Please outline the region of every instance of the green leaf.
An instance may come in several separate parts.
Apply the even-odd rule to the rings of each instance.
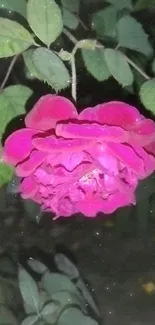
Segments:
[[[117,10],[121,10],[125,8],[129,9],[130,10],[134,9],[133,8],[132,4],[132,0],[106,0],[106,2],[111,3]]]
[[[150,1],[146,0],[137,0],[135,6],[134,5],[134,10],[137,11],[143,10],[151,7],[155,4],[155,0],[148,0]]]
[[[0,18],[0,58],[5,57],[16,55],[24,51],[32,45],[34,44],[34,41],[31,35],[23,26],[16,22],[5,18]]]
[[[63,22],[65,26],[69,28],[74,30],[75,29],[77,28],[79,24],[79,20],[78,19],[75,15],[65,8],[62,10],[63,18]]]
[[[89,306],[90,307],[91,307],[94,312],[98,317],[99,315],[99,311],[97,306],[91,294],[89,289],[84,282],[82,278],[79,278],[76,284],[78,288],[82,294],[83,297]]]
[[[72,325],[74,319],[74,325],[99,325],[95,320],[88,316],[86,316],[78,309],[74,307],[75,308],[70,308],[66,309],[63,313],[62,312],[59,318],[59,325]]]
[[[57,253],[54,258],[57,266],[58,270],[68,276],[71,280],[76,279],[79,277],[79,272],[76,266],[72,263],[68,257],[61,253]]]
[[[25,105],[28,99],[32,94],[32,90],[29,88],[22,85],[14,85],[8,87],[4,89],[2,93],[0,93],[0,117],[1,115],[0,122],[0,135],[2,135],[3,134],[8,123],[14,118],[22,114],[25,114]]]
[[[20,267],[19,270],[18,278],[19,280],[19,285],[20,289],[23,299],[24,303],[31,306],[36,313],[38,312],[40,300],[38,287],[36,283],[32,277],[30,275],[24,268]]]
[[[42,77],[41,76],[36,69],[32,60],[33,52],[34,54],[34,49],[29,49],[23,53],[23,56],[25,64],[30,73],[31,77],[38,78],[36,79],[42,80]]]
[[[31,325],[36,324],[36,322],[38,319],[38,315],[34,314],[33,314],[29,316],[24,319],[20,325]]]
[[[116,35],[116,29],[117,17],[117,13],[116,9],[112,6],[109,6],[105,8],[105,9],[97,11],[93,16],[92,21],[92,28],[95,29],[96,32],[98,37],[102,39],[103,39],[107,36],[108,37],[115,37]]]
[[[31,259],[28,260],[28,264],[32,269],[33,271],[38,273],[41,274],[42,274],[48,271],[48,268],[41,262],[37,260]]]
[[[80,4],[80,0],[61,0],[62,6],[67,9],[71,12],[76,13],[78,14],[79,12]]]
[[[155,115],[155,78],[152,79],[147,81],[141,86],[140,93],[139,92],[140,98],[144,106]]]
[[[49,47],[51,43],[53,43],[58,37],[62,32],[63,26],[63,22],[60,8],[59,7],[54,0],[30,0],[28,1],[27,10],[27,16],[30,26],[39,39]]]
[[[41,316],[43,317],[44,321],[45,321],[50,324],[56,324],[57,320],[61,310],[60,307],[61,306],[57,303],[52,301],[53,302],[50,302],[44,306],[41,312]]]
[[[104,51],[105,50],[101,49],[90,50],[83,49],[81,50],[85,66],[89,72],[93,77],[99,81],[103,81],[109,78],[111,74],[110,73],[106,64],[104,56]]]
[[[51,296],[59,291],[67,291],[72,292],[75,294],[79,295],[79,293],[77,289],[73,283],[68,279],[68,277],[62,274],[54,273],[47,272],[42,278],[42,283],[43,287],[48,293]]]
[[[72,292],[64,291],[60,291],[55,293],[52,295],[52,300],[55,302],[59,303],[61,310],[67,307],[68,308],[72,305],[77,305],[82,311],[86,312],[85,301],[83,298]]]
[[[17,325],[19,324],[17,319],[14,315],[11,310],[6,307],[2,305],[0,305],[0,325]]]
[[[107,65],[109,70],[114,78],[123,86],[127,86],[132,84],[133,80],[133,74],[128,63],[125,58],[123,54],[119,51],[111,49],[105,49],[104,53],[105,59]]]
[[[138,51],[143,54],[147,56],[151,55],[152,51],[152,48],[150,44],[148,39],[148,35],[145,32],[142,26],[137,20],[130,16],[126,15],[127,16],[123,16],[118,22],[117,25],[118,41],[120,46],[132,49]]]
[[[9,166],[6,164],[2,162],[0,162],[0,187],[1,187],[5,184],[9,183],[10,182],[12,178],[14,173],[14,169],[10,166]]]
[[[60,57],[53,52],[47,49],[43,48],[38,48],[40,49],[35,50],[33,56],[33,61],[36,68],[39,73],[40,74],[41,74],[43,79],[53,88],[54,88],[56,92],[68,87],[70,84],[70,76],[68,71],[66,67]]]
[[[0,0],[0,9],[3,8],[1,9],[6,9],[17,12],[23,16],[26,16],[26,0]]]
[[[155,59],[154,57],[152,64],[152,70],[155,75]]]

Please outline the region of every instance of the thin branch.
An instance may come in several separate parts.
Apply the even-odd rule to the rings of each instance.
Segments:
[[[124,56],[127,62],[136,70],[146,79],[148,80],[151,79],[149,75],[148,75],[138,66],[136,65],[138,64],[136,64],[128,57],[122,53]]]
[[[78,42],[78,40],[65,28],[64,27],[63,32],[70,40],[73,44],[77,44]]]
[[[15,56],[14,56],[10,64],[4,79],[1,85],[0,90],[1,91],[2,91],[6,84],[13,68],[16,61],[18,57],[18,55],[17,55]]]
[[[76,87],[77,87],[76,68],[75,61],[75,57],[76,56],[72,55],[71,59],[71,63],[72,79],[72,96],[76,103],[77,97],[77,92]]]

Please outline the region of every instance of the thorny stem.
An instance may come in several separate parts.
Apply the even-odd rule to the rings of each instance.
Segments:
[[[17,55],[15,56],[14,56],[10,64],[4,79],[1,85],[0,90],[1,92],[5,86],[7,82],[11,72],[18,57],[18,55]]]

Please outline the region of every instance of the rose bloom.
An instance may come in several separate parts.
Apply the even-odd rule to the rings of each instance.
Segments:
[[[109,214],[121,207],[135,204],[135,190],[139,181],[149,176],[155,169],[155,122],[142,116],[136,108],[123,102],[113,101],[84,109],[79,115],[73,103],[64,97],[49,94],[40,98],[33,108],[27,115],[25,119],[26,128],[18,130],[9,136],[5,142],[4,149],[4,160],[8,163],[15,166],[16,175],[22,178],[20,189],[21,196],[25,199],[31,199],[40,204],[42,209],[46,211],[52,211],[57,217],[62,216],[67,217],[79,212],[88,217],[94,217],[100,212],[105,214]]]

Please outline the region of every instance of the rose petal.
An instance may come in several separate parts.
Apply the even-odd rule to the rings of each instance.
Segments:
[[[64,167],[69,171],[73,171],[75,167],[77,167],[83,160],[84,162],[85,156],[84,152],[80,151],[81,152],[67,152],[61,153],[54,157],[56,158],[52,160],[52,165],[55,166],[60,165]]]
[[[131,169],[133,171],[138,175],[144,175],[145,171],[144,167],[144,163],[142,159],[143,158],[140,158],[132,148],[127,145],[114,143],[108,143],[107,147],[108,147],[110,152],[122,162],[126,167]]]
[[[28,159],[20,164],[16,167],[16,172],[17,176],[24,177],[28,176],[33,172],[34,172],[39,165],[43,162],[46,156],[46,154],[42,152],[36,151],[34,151]]]
[[[109,125],[118,126],[123,128],[127,130],[130,130],[131,126],[141,119],[143,119],[142,115],[140,115],[139,111],[134,107],[123,102],[115,101],[111,101],[111,102],[100,104],[94,107],[90,107],[83,110],[79,115],[79,119],[82,120],[97,122],[101,124],[105,124]]]
[[[32,129],[20,129],[12,134],[6,139],[4,147],[4,151],[3,156],[5,161],[11,164],[15,165],[21,161],[27,158],[32,150],[33,149],[32,138],[36,133],[36,131]]]
[[[143,179],[147,177],[151,174],[152,174],[155,169],[155,158],[151,155],[147,153],[144,149],[138,146],[134,146],[134,151],[143,159],[144,163],[144,171],[143,175],[139,175],[141,176],[140,179]]]
[[[69,140],[61,138],[57,138],[52,136],[48,136],[50,137],[42,138],[40,137],[34,138],[32,142],[35,148],[43,152],[49,153],[56,152],[60,152],[64,150],[69,152],[69,151],[73,152],[74,151],[79,151],[83,150],[89,146],[91,145],[91,141],[83,139],[69,139]]]
[[[40,130],[48,130],[54,128],[57,122],[77,118],[77,112],[75,106],[67,98],[59,96],[57,96],[49,94],[50,95],[43,96],[40,98],[33,108],[27,115],[25,119],[25,123],[27,127],[29,127]]]
[[[72,138],[100,140],[104,141],[123,142],[127,142],[128,138],[128,132],[116,126],[101,126],[97,124],[83,124],[70,123],[66,124],[58,124],[56,127],[56,132],[57,136],[61,136],[65,138]]]
[[[26,199],[34,197],[34,196],[37,192],[38,187],[33,176],[29,176],[25,178],[20,185],[20,191],[22,195],[22,198]]]
[[[103,205],[102,212],[106,214],[110,214],[117,210],[118,208],[131,205],[131,204],[135,205],[136,201],[135,202],[135,197],[134,192],[131,191],[126,193],[120,192],[119,191],[111,195],[105,200],[103,200]]]
[[[155,124],[152,120],[148,119],[143,119],[145,120],[140,121],[135,125],[132,128],[130,134],[129,143],[135,144],[139,145],[143,147],[148,145],[155,141]]]
[[[90,218],[96,217],[97,214],[103,210],[103,200],[99,198],[95,198],[91,197],[92,198],[87,198],[83,200],[76,203],[76,208],[79,212],[83,214],[87,217],[92,217]]]

